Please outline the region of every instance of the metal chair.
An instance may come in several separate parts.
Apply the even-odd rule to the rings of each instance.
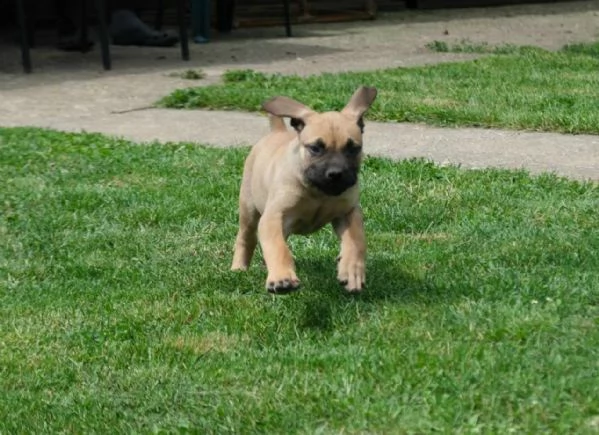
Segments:
[[[291,38],[292,34],[291,28],[290,7],[289,0],[283,0],[284,16],[285,22],[286,36]]]
[[[30,50],[32,45],[33,33],[33,27],[27,14],[28,8],[27,2],[32,0],[16,0],[17,6],[18,23],[20,30],[21,57],[23,68],[25,73],[30,73],[32,70],[32,66]],[[102,63],[105,70],[110,70],[112,66],[111,61],[108,30],[106,22],[105,7],[105,0],[94,0],[98,21],[98,34],[100,41]],[[184,0],[177,0],[177,22],[179,29],[179,33],[181,48],[181,52],[183,60],[189,60],[189,49],[185,19],[185,15]],[[80,1],[81,9],[81,46],[84,47],[87,37],[87,5],[85,0]],[[159,6],[162,7],[162,1]]]

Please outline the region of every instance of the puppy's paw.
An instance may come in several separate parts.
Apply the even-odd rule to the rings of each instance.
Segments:
[[[233,262],[233,263],[230,270],[233,271],[246,271],[248,270],[248,266],[245,264],[244,264],[237,262]]]
[[[269,274],[267,279],[266,286],[268,292],[275,294],[284,294],[292,292],[298,289],[300,285],[300,282],[295,273],[292,270],[285,273],[279,274]]]
[[[345,288],[349,293],[357,293],[362,291],[365,286],[365,265],[363,260],[358,258],[344,257],[339,256],[337,259],[338,264],[337,268],[338,272],[337,279]]]

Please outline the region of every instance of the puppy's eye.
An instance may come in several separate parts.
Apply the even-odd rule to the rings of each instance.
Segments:
[[[353,146],[349,146],[345,147],[344,151],[346,155],[353,157],[358,155],[361,151],[362,150],[361,146],[351,145]]]
[[[306,147],[312,156],[319,156],[323,154],[325,150],[325,148],[323,144],[319,143],[314,143],[316,144],[312,144],[306,145]]]

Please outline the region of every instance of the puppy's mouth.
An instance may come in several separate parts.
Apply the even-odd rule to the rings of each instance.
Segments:
[[[357,175],[349,171],[345,171],[338,174],[334,174],[333,176],[329,173],[324,172],[320,174],[311,174],[309,170],[306,176],[308,183],[323,193],[329,196],[339,196],[357,183]]]

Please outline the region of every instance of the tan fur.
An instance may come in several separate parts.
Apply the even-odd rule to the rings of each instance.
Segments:
[[[277,116],[273,115],[269,115],[269,118],[270,128],[272,132],[286,132],[287,130],[286,126],[282,117]]]
[[[376,89],[362,87],[355,92],[347,106],[340,112],[317,113],[300,103],[285,97],[277,97],[264,103],[264,107],[269,113],[271,132],[255,144],[245,162],[239,200],[239,227],[232,266],[232,270],[247,270],[259,239],[268,271],[266,286],[272,292],[284,292],[296,289],[299,284],[292,255],[285,241],[292,234],[309,234],[331,223],[340,240],[341,246],[340,259],[338,263],[338,278],[345,286],[348,291],[361,291],[365,282],[365,260],[366,244],[359,201],[359,187],[357,183],[337,196],[329,196],[307,182],[304,176],[312,161],[305,145],[319,139],[323,142],[327,153],[341,153],[350,138],[358,146],[362,146],[362,134],[358,121],[376,97]],[[297,131],[287,129],[282,117],[288,117],[300,120],[301,124]],[[361,153],[357,158],[358,164],[361,159]]]

